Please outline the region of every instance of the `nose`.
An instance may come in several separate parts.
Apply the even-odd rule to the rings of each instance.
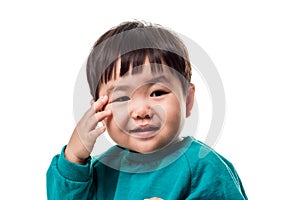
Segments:
[[[131,102],[129,108],[129,112],[131,117],[136,120],[141,119],[150,119],[152,118],[152,114],[151,107],[150,103],[144,99],[140,98],[142,99],[137,99]]]

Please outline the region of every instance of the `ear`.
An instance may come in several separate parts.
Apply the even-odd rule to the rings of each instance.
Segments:
[[[191,115],[191,111],[193,107],[194,102],[195,88],[194,84],[191,83],[189,87],[188,92],[186,98],[186,117],[189,117]]]

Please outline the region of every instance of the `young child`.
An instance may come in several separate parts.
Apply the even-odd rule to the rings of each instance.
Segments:
[[[186,117],[190,116],[193,105],[195,88],[191,82],[191,66],[186,48],[180,39],[172,32],[158,25],[146,25],[140,22],[127,22],[109,30],[99,38],[89,56],[87,63],[87,77],[93,99],[91,106],[86,112],[76,126],[68,144],[62,149],[61,154],[54,157],[47,172],[47,193],[48,199],[128,199],[132,200],[155,199],[228,199],[232,200],[247,199],[243,186],[233,166],[230,162],[203,143],[191,137],[179,137]],[[106,130],[117,145],[111,148],[96,158],[90,158],[96,139]],[[205,152],[204,156],[199,156],[201,152]],[[104,124],[99,128],[98,123]]]

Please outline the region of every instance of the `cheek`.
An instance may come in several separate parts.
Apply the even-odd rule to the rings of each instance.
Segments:
[[[126,131],[126,125],[128,122],[129,117],[127,103],[115,103],[111,104],[108,104],[105,109],[106,110],[111,110],[113,115],[105,119],[105,122],[107,126],[107,128],[112,129],[120,129],[124,131]]]
[[[184,108],[184,106],[183,105],[179,103],[177,98],[173,98],[165,104],[165,107],[167,119],[169,121],[177,121],[181,119],[183,114]]]
[[[121,124],[124,120],[128,119],[129,115],[128,110],[128,103],[124,102],[120,103],[117,103],[111,104],[111,108],[113,115],[115,121],[116,119],[116,122],[120,122]]]

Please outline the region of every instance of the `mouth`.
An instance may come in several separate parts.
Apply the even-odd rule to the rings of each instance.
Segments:
[[[157,132],[160,128],[156,126],[148,125],[144,126],[141,126],[131,130],[129,130],[129,134],[134,137],[139,138],[144,138],[142,139],[150,138],[158,134],[158,132]]]

